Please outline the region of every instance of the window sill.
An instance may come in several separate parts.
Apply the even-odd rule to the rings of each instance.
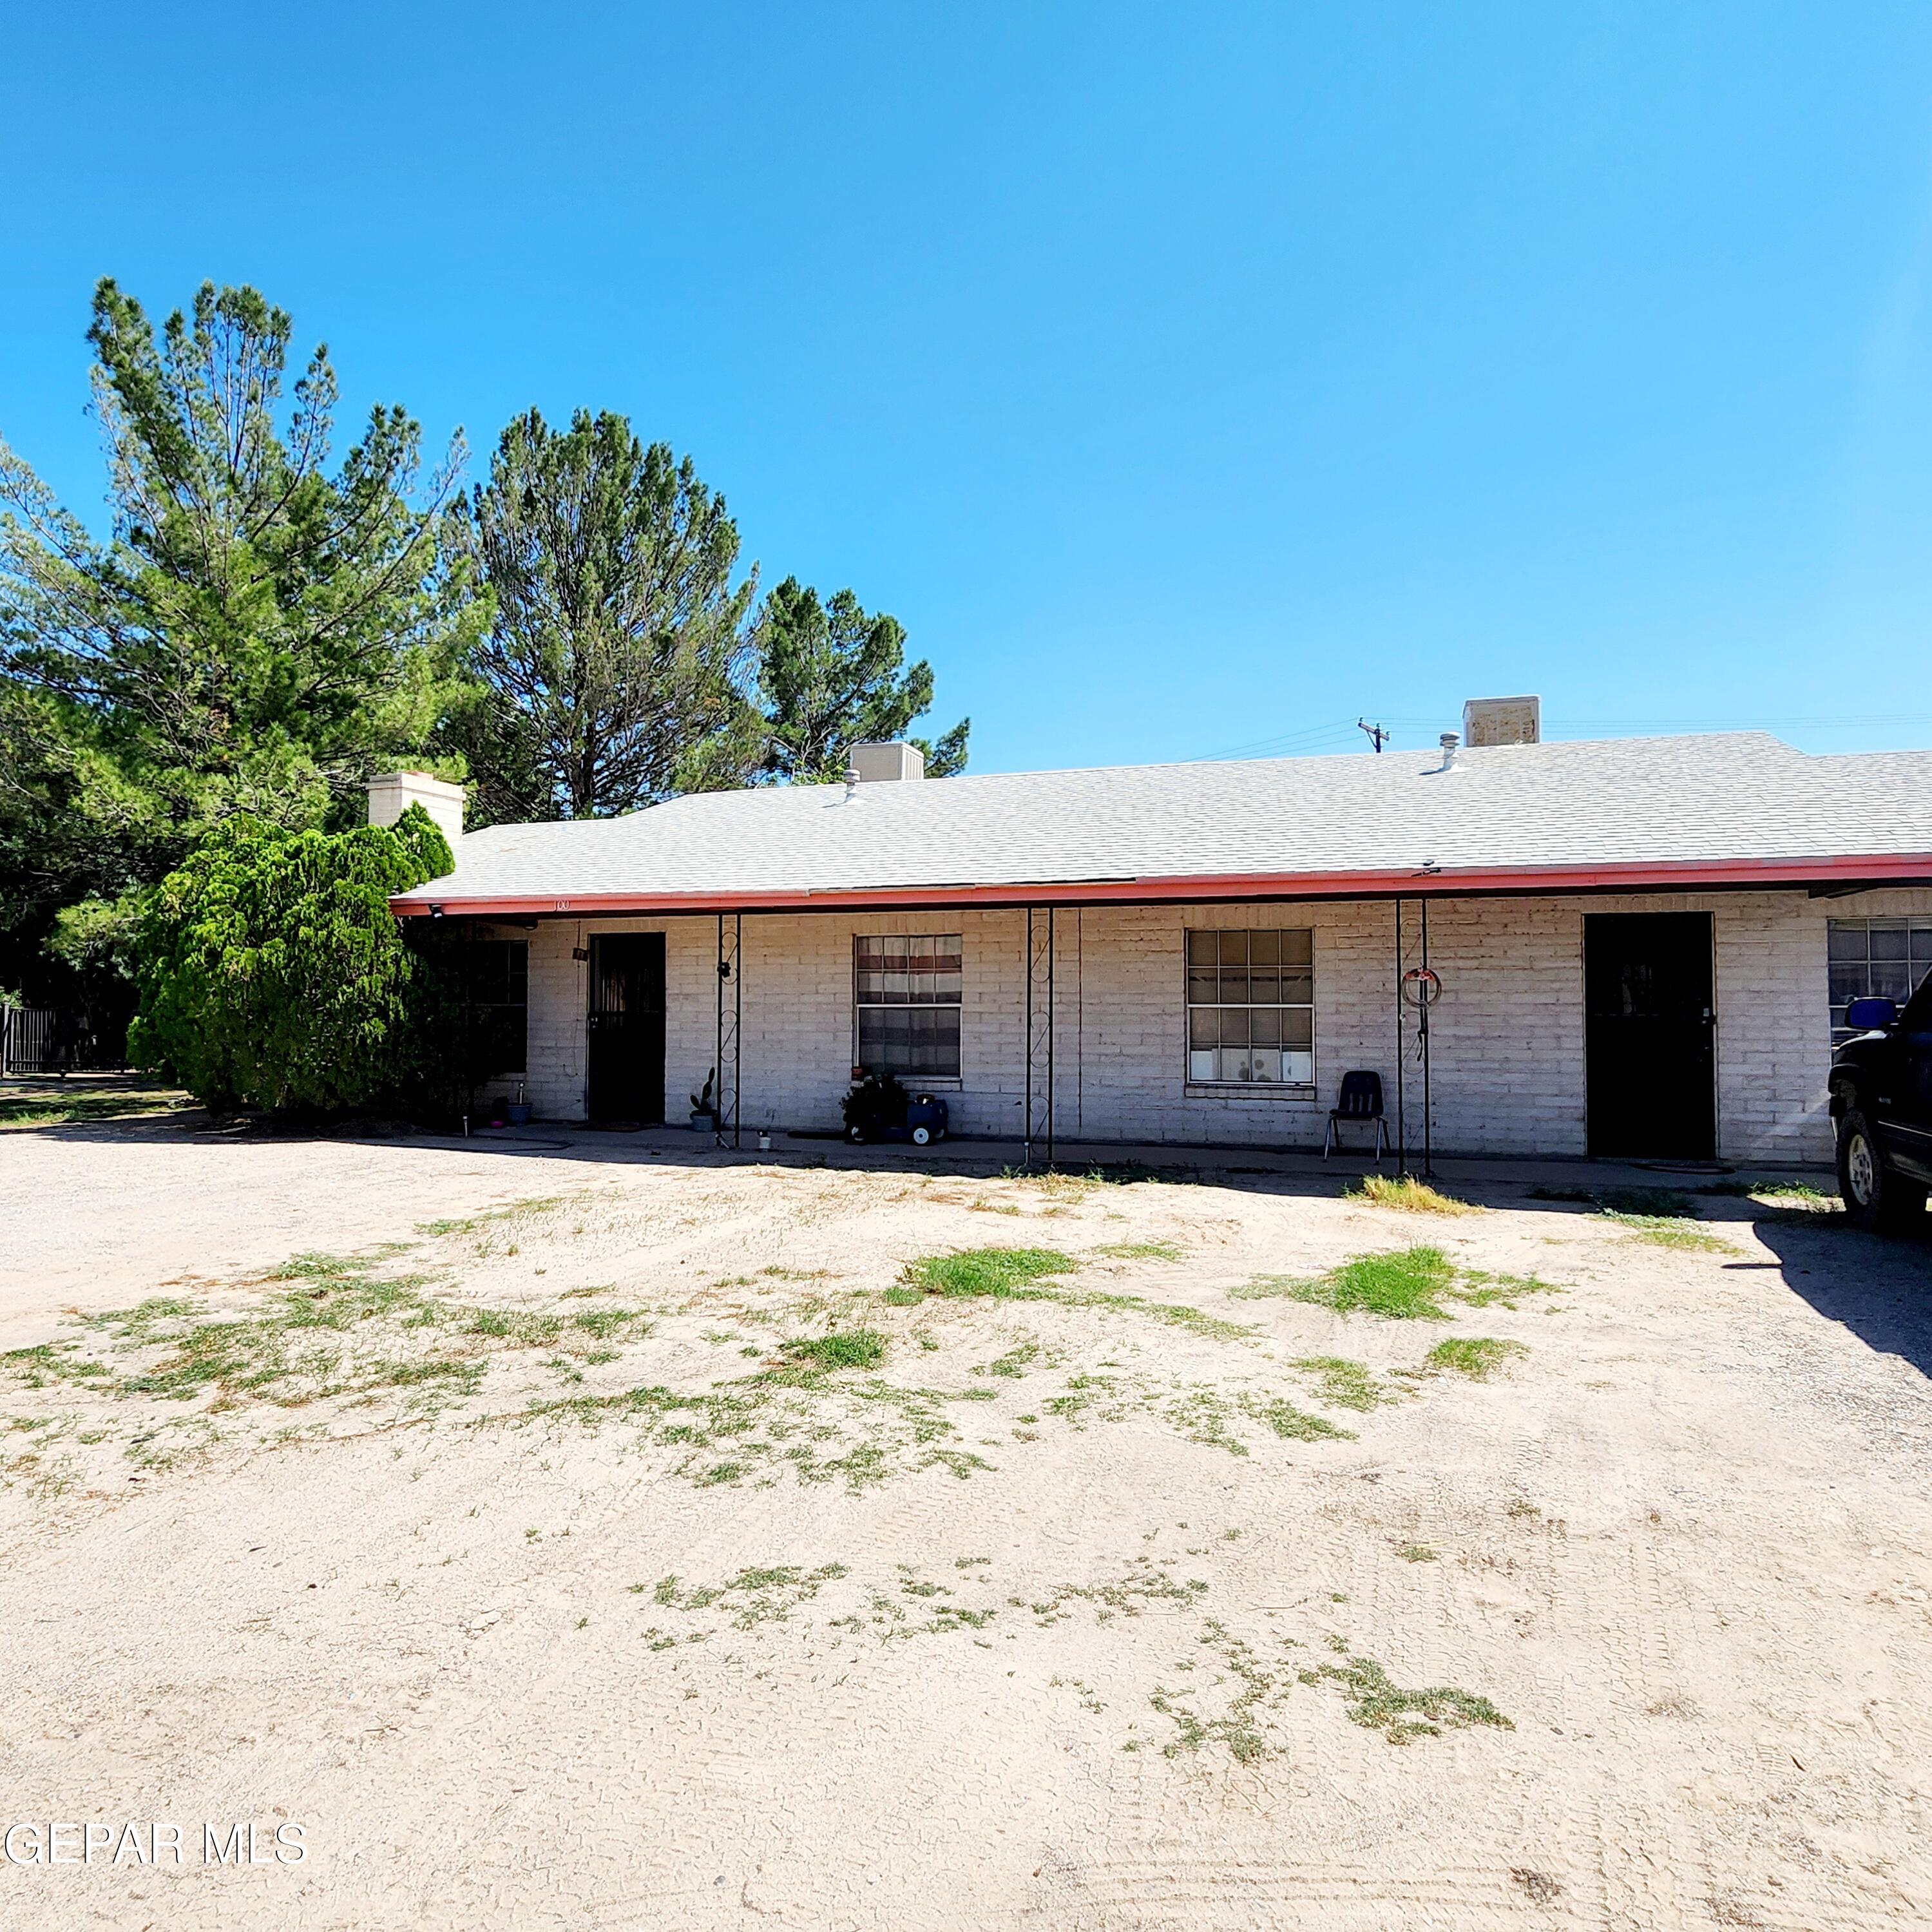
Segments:
[[[907,1076],[894,1076],[909,1094],[956,1092],[963,1090],[963,1078],[958,1076],[938,1076],[916,1078]]]
[[[1258,1099],[1310,1104],[1318,1099],[1317,1088],[1314,1084],[1286,1082],[1241,1083],[1186,1082],[1184,1088],[1186,1098]]]

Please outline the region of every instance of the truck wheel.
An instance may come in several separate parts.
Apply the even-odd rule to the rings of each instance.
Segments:
[[[1841,1117],[1838,1125],[1837,1163],[1840,1192],[1848,1216],[1855,1226],[1871,1232],[1904,1232],[1923,1225],[1928,1194],[1924,1186],[1906,1180],[1886,1168],[1873,1131],[1861,1109],[1850,1107]]]

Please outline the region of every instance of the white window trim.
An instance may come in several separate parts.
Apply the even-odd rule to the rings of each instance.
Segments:
[[[956,1075],[924,1075],[895,1073],[892,1076],[912,1092],[958,1092],[964,1088],[966,1060],[966,1030],[964,1025],[965,936],[962,931],[959,934],[962,986],[959,1000],[938,1002],[922,1007],[908,1004],[898,1010],[932,1011],[950,1007],[959,1014],[959,1072]],[[862,1002],[859,997],[859,948],[862,942],[881,939],[934,940],[955,937],[952,934],[922,932],[855,932],[850,935],[850,1052],[848,1070],[860,1066],[860,1016],[862,1006],[884,1009],[898,1003]]]
[[[1318,928],[1312,927],[1184,926],[1182,932],[1180,1051],[1184,1099],[1260,1100],[1308,1105],[1318,1098],[1320,1065],[1318,994],[1316,938]],[[1186,997],[1187,939],[1192,932],[1307,931],[1310,936],[1311,998],[1309,1003],[1311,1077],[1307,1082],[1245,1082],[1199,1081],[1189,1074],[1190,1016],[1193,1004]],[[1284,1011],[1302,1011],[1298,1004],[1280,1009]]]

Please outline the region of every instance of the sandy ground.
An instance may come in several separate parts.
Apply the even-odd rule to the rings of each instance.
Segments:
[[[1667,1248],[1580,1204],[1530,1198],[1531,1174],[1472,1167],[1452,1185],[1487,1211],[1454,1219],[1364,1206],[1304,1162],[1137,1181],[1016,1180],[968,1149],[924,1168],[797,1146],[734,1162],[663,1136],[462,1144],[216,1136],[175,1120],[0,1136],[0,1928],[1071,1928],[1875,1927],[1932,1918],[1931,1243],[1880,1244],[1820,1210],[1700,1199],[1708,1247]],[[1421,1243],[1466,1270],[1443,1321],[1340,1314],[1282,1291],[1359,1255]],[[992,1246],[1058,1251],[1070,1264],[1020,1300],[932,1295],[904,1278],[920,1258]],[[1485,1380],[1428,1365],[1438,1342],[1478,1336],[1521,1345]],[[824,1372],[785,1342],[864,1331],[883,1359]],[[255,1865],[204,1863],[208,1823],[255,1825]],[[183,1862],[141,1863],[152,1820],[182,1827]]]

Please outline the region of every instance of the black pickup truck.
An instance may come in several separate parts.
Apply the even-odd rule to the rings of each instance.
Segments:
[[[1850,1219],[1862,1228],[1898,1232],[1926,1228],[1928,1189],[1932,1189],[1932,975],[1928,975],[1900,1012],[1892,999],[1868,997],[1850,1002],[1846,1022],[1861,1031],[1837,1049],[1830,1077],[1830,1106],[1836,1129],[1838,1172],[1841,1196]]]

